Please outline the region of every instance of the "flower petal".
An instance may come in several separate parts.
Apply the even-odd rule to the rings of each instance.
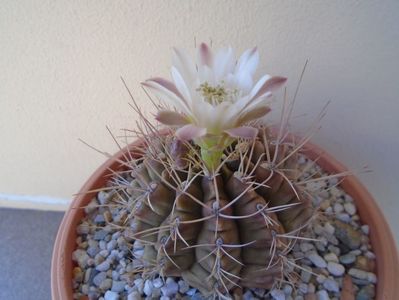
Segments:
[[[176,135],[178,139],[185,141],[194,139],[206,135],[207,131],[206,128],[202,128],[194,125],[192,124],[188,124],[178,129],[175,134]]]
[[[237,64],[235,72],[237,74],[242,73],[242,72],[250,74],[252,76],[255,72],[259,62],[259,54],[257,50],[257,47],[252,48],[254,49],[249,49],[244,52],[241,56]]]
[[[252,96],[250,101],[251,101],[259,97],[260,97],[269,92],[272,93],[274,92],[282,86],[287,80],[287,78],[278,76],[275,76],[268,79],[264,82],[260,88],[258,86],[258,89],[256,93]]]
[[[237,124],[238,125],[244,124],[248,122],[262,117],[271,111],[271,109],[267,106],[259,106],[261,107],[257,107],[245,113],[238,119]]]
[[[173,83],[165,79],[161,78],[151,78],[142,83],[142,85],[147,87],[154,91],[156,94],[162,98],[163,96],[167,98],[162,100],[170,100],[174,106],[178,107],[177,108],[185,110],[185,112],[189,112],[189,108],[186,101]]]
[[[187,86],[185,81],[179,71],[174,67],[172,67],[171,70],[171,74],[176,87],[179,92],[186,101],[188,105],[192,103],[191,98],[190,92]]]
[[[188,54],[183,50],[177,48],[173,48],[172,64],[176,67],[179,72],[185,80],[188,85],[190,85],[193,80],[194,82],[196,75],[196,69],[195,64]]]
[[[233,129],[228,129],[223,132],[227,133],[230,136],[234,138],[254,139],[257,135],[259,130],[253,127],[245,126],[240,126],[242,127],[231,128]]]
[[[232,73],[235,65],[235,60],[232,47],[228,47],[228,48],[221,49],[216,53],[214,61],[214,67],[213,65],[215,76],[215,80],[218,81],[222,81],[224,77],[225,77],[230,73]]]
[[[157,114],[155,118],[157,120],[160,122],[165,125],[172,126],[181,126],[185,125],[189,123],[189,120],[184,116],[183,115],[173,111],[166,110],[162,110],[157,113]]]
[[[212,53],[207,44],[205,43],[201,43],[198,50],[198,56],[199,64],[204,65],[208,65],[206,66],[212,67],[212,63],[213,61],[212,57]]]

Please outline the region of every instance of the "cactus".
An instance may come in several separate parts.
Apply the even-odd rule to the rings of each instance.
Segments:
[[[208,46],[202,43],[199,50],[199,61],[196,68],[180,50],[175,50],[175,65],[179,67],[171,69],[174,83],[158,78],[149,79],[143,84],[163,100],[169,101],[177,110],[167,110],[165,106],[158,105],[157,120],[168,126],[169,130],[161,132],[144,117],[136,103],[134,108],[141,116],[144,126],[140,126],[143,145],[133,151],[141,154],[137,159],[127,154],[123,170],[116,175],[118,197],[125,199],[126,216],[125,223],[129,225],[131,237],[145,245],[141,264],[136,271],[148,276],[179,276],[192,286],[200,290],[203,295],[225,297],[236,287],[269,288],[292,277],[294,262],[287,259],[287,255],[310,222],[314,213],[309,193],[297,182],[303,172],[297,168],[298,155],[304,143],[289,139],[283,130],[276,134],[268,127],[256,121],[271,110],[264,102],[278,88],[284,84],[286,78],[265,76],[254,85],[250,84],[259,58],[256,48],[246,51],[236,65],[232,57],[230,48],[214,59]]]

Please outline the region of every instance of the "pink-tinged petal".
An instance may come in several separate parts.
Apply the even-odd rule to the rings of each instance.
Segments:
[[[264,116],[272,110],[269,107],[265,106],[261,106],[256,108],[255,108],[245,113],[241,116],[240,117],[237,122],[238,125],[244,124],[248,122],[253,120],[258,119]]]
[[[278,76],[275,76],[270,78],[266,81],[263,84],[256,93],[256,94],[252,96],[251,101],[257,98],[262,96],[267,93],[273,93],[278,89],[284,85],[287,80],[287,78]]]
[[[189,107],[186,100],[184,98],[173,83],[165,79],[159,78],[152,78],[142,83],[143,86],[147,87],[156,93],[161,99],[165,100],[169,100],[176,108],[184,110],[187,113],[189,113]]]
[[[259,54],[257,50],[257,47],[252,48],[254,49],[249,49],[244,52],[239,59],[236,69],[236,74],[238,74],[242,72],[250,74],[252,76],[255,72],[259,62]]]
[[[257,135],[259,130],[253,127],[245,126],[240,126],[242,127],[238,127],[230,129],[223,131],[226,133],[230,136],[234,138],[254,139]]]
[[[164,110],[160,110],[157,114],[155,118],[157,120],[163,124],[165,125],[172,126],[181,126],[185,125],[189,123],[189,120],[184,116],[183,115],[173,111]]]
[[[176,87],[185,100],[189,107],[191,107],[192,99],[192,95],[191,97],[190,91],[187,85],[185,80],[180,73],[177,68],[173,67],[171,69],[171,74]]]
[[[210,68],[212,65],[212,53],[210,49],[206,43],[201,43],[199,47],[198,53],[199,59],[200,64],[204,65],[208,65]]]
[[[217,81],[221,81],[226,75],[233,72],[235,64],[235,60],[232,47],[228,47],[228,48],[221,49],[217,52],[215,56],[213,68],[214,68],[215,78]]]
[[[250,99],[254,97],[256,94],[261,88],[265,83],[265,82],[271,78],[271,76],[267,74],[263,76],[262,76],[255,85],[252,89],[250,93]]]
[[[192,124],[188,124],[178,129],[175,134],[176,135],[178,139],[185,141],[191,140],[197,138],[204,136],[207,132],[206,128],[204,128],[198,127]]]

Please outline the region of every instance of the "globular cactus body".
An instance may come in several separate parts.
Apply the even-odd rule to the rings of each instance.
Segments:
[[[142,258],[145,274],[151,275],[159,273],[163,276],[179,276],[198,289],[205,295],[225,294],[235,287],[247,287],[270,288],[284,277],[284,259],[280,258],[288,251],[313,213],[309,200],[295,183],[296,177],[296,151],[291,144],[280,141],[278,146],[265,142],[261,136],[271,137],[265,128],[260,128],[258,138],[254,141],[244,141],[234,144],[225,151],[224,159],[219,168],[213,174],[204,172],[195,146],[160,136],[154,137],[143,157],[132,163],[131,175],[133,179],[129,187],[131,211],[130,229],[133,234],[131,238],[141,241],[145,246],[144,254]]]

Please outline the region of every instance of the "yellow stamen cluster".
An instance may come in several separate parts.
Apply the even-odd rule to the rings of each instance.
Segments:
[[[206,82],[200,85],[197,89],[208,102],[213,105],[219,104],[224,101],[225,101],[228,94],[226,90],[223,86],[219,85],[215,87],[211,86]]]

